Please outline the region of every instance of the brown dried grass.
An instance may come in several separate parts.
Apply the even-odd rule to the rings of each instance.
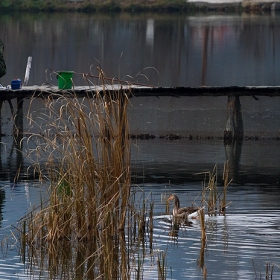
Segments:
[[[126,225],[127,211],[130,195],[131,178],[130,169],[130,152],[129,129],[127,118],[127,111],[129,88],[125,89],[119,88],[111,92],[107,91],[104,82],[103,72],[100,70],[100,80],[103,86],[103,92],[90,92],[88,98],[79,99],[73,94],[52,95],[45,99],[45,111],[35,118],[30,110],[29,116],[30,126],[39,128],[40,134],[32,134],[28,139],[29,147],[29,157],[34,160],[34,166],[44,184],[48,181],[49,200],[47,204],[42,203],[40,209],[32,212],[23,219],[22,241],[24,241],[23,252],[28,247],[29,252],[36,252],[32,259],[33,264],[37,253],[41,260],[48,256],[48,269],[54,277],[61,273],[68,277],[69,271],[62,271],[65,265],[61,265],[64,259],[60,254],[68,246],[76,244],[77,250],[68,249],[68,256],[67,260],[75,264],[76,268],[72,274],[83,274],[84,279],[94,279],[99,276],[105,279],[115,279],[120,278],[127,279],[129,272],[126,255],[120,252],[125,250],[124,229]],[[123,259],[119,268],[119,254]]]

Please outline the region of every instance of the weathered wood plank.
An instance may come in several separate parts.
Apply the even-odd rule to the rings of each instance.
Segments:
[[[227,96],[231,95],[242,96],[280,96],[280,86],[248,86],[240,87],[236,86],[222,87],[150,87],[132,86],[132,94],[130,97],[148,97],[155,96],[155,97],[170,96],[178,97],[185,96]],[[81,97],[89,95],[93,95],[98,91],[103,93],[104,87],[102,86],[95,86],[90,88],[87,86],[78,86],[71,90],[59,90],[57,86],[45,86],[23,86],[21,89],[15,90],[8,89],[0,90],[0,99],[4,100],[16,98],[26,98],[34,96],[38,97],[43,96],[47,96],[51,94],[56,94],[67,93],[71,94],[75,93],[77,96]],[[106,91],[115,91],[121,88],[119,85],[106,85]],[[128,86],[121,86],[125,89],[128,89]]]

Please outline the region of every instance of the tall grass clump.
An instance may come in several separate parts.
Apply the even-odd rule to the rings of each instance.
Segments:
[[[197,174],[203,174],[205,175],[202,187],[202,197],[201,204],[207,206],[207,212],[209,216],[220,214],[221,215],[225,215],[226,211],[226,207],[228,206],[227,199],[227,189],[229,185],[232,181],[229,177],[229,166],[228,162],[225,162],[223,172],[223,190],[219,194],[218,185],[218,175],[217,166],[215,165],[212,171],[200,173]]]
[[[112,92],[107,91],[102,71],[100,71],[101,87],[91,88],[97,91],[89,91],[89,96],[79,100],[75,94],[50,95],[44,100],[45,104],[44,112],[36,115],[30,110],[29,115],[30,127],[35,127],[40,133],[32,133],[28,139],[29,152],[28,156],[34,163],[35,171],[39,173],[43,183],[48,185],[49,200],[24,218],[24,230],[22,230],[22,238],[25,242],[29,255],[32,250],[45,251],[49,257],[44,262],[42,254],[39,258],[40,262],[47,263],[55,275],[66,273],[67,279],[84,276],[79,279],[94,279],[98,277],[105,279],[127,279],[129,274],[125,251],[124,231],[126,224],[127,206],[129,202],[131,181],[130,166],[130,152],[129,129],[127,116],[128,96],[131,92],[129,87],[124,88],[115,85],[113,80],[110,86],[117,89]],[[72,270],[62,271],[65,266],[60,263],[63,258],[58,258],[57,254],[70,244],[77,244],[67,251],[68,257],[73,255],[71,262],[76,268]]]
[[[202,199],[201,203],[202,205],[206,204],[207,206],[207,211],[209,216],[216,215],[218,196],[217,177],[217,166],[215,165],[213,170],[211,173],[211,171],[203,173],[197,173],[200,174],[204,174],[205,176],[202,187]],[[208,178],[208,183],[207,180],[207,176]]]

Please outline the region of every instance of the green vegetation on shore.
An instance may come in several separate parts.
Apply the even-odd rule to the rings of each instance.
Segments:
[[[98,12],[139,12],[166,11],[170,12],[189,11],[194,7],[185,0],[115,0],[2,0],[0,3],[0,7],[1,11],[62,11]]]

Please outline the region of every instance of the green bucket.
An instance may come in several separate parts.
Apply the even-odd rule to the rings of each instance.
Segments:
[[[58,88],[61,89],[71,89],[72,87],[73,82],[72,79],[73,75],[73,71],[59,71],[58,74],[57,78],[58,80]]]

